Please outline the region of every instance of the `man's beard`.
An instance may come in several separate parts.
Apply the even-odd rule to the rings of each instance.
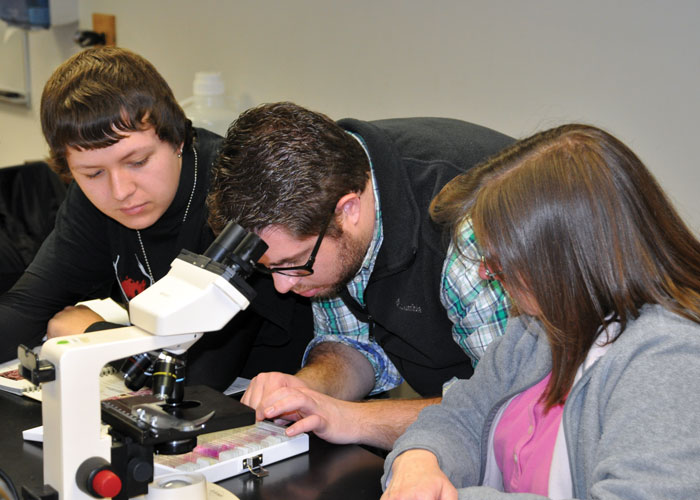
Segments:
[[[333,285],[315,295],[313,299],[332,299],[338,297],[343,288],[357,275],[364,260],[369,245],[353,238],[346,233],[343,233],[338,240],[338,266],[340,270],[339,277]]]

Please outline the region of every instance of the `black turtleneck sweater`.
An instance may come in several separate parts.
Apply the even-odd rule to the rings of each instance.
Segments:
[[[64,307],[86,299],[111,297],[123,304],[150,285],[146,262],[135,231],[106,216],[90,203],[74,181],[69,187],[66,198],[58,212],[54,229],[44,242],[33,261],[13,288],[0,298],[0,361],[16,358],[17,344],[38,345],[45,333],[48,320]],[[188,351],[188,383],[202,383],[223,389],[238,375],[252,376],[258,372],[275,370],[293,372],[297,369],[304,347],[312,335],[311,311],[307,302],[294,294],[281,295],[276,293],[269,277],[253,276],[250,281],[258,294],[249,309],[238,314],[222,331],[208,333]],[[202,253],[215,238],[207,223],[206,198],[210,182],[210,170],[222,138],[205,130],[197,129],[194,144],[198,157],[197,183],[185,223],[183,217],[192,190],[194,178],[194,154],[191,148],[184,152],[179,187],[171,206],[155,224],[141,231],[144,248],[155,279],[163,277],[182,248]],[[244,370],[244,366],[252,352],[253,361]]]

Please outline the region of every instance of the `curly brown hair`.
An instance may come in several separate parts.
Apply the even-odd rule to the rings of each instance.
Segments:
[[[211,228],[218,233],[231,219],[250,231],[259,231],[270,225],[280,225],[299,238],[317,234],[340,198],[350,192],[363,192],[370,175],[369,161],[360,143],[327,116],[288,102],[259,105],[242,113],[229,129],[214,167],[214,173],[208,201]],[[328,228],[327,235],[334,237],[340,233],[334,220]]]

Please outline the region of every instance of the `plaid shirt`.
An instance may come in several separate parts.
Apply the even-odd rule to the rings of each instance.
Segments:
[[[480,259],[481,255],[477,245],[471,222],[468,220],[460,226],[459,244],[457,250],[453,241],[449,246],[442,273],[441,284],[441,301],[446,310],[448,317],[453,323],[452,334],[454,339],[471,359],[474,366],[483,355],[488,344],[505,332],[510,302],[500,282],[495,280],[482,280],[479,275]]]
[[[312,300],[315,334],[314,338],[308,345],[304,355],[302,364],[306,364],[310,350],[321,342],[338,342],[351,346],[363,354],[372,365],[375,375],[375,385],[371,394],[380,393],[400,384],[403,379],[396,368],[380,345],[370,335],[369,324],[362,322],[355,317],[340,298],[321,300]],[[349,293],[360,305],[365,306],[364,292],[373,270],[376,259],[383,240],[383,228],[377,186],[370,158],[370,166],[375,203],[375,231],[374,235],[359,271],[347,285]],[[366,147],[360,136],[352,135],[361,142],[369,159]]]
[[[450,245],[442,272],[441,285],[441,301],[454,325],[452,329],[453,337],[475,364],[484,352],[486,345],[505,331],[509,301],[498,281],[482,281],[478,274],[480,259],[470,222],[462,226],[460,234],[460,252]],[[312,301],[315,330],[314,338],[307,347],[302,364],[306,364],[310,350],[322,342],[339,342],[354,348],[364,355],[372,365],[375,376],[375,384],[370,394],[381,393],[399,385],[403,378],[380,345],[370,336],[369,324],[359,321],[339,298]],[[364,292],[372,272],[383,238],[381,211],[378,193],[370,159],[375,202],[375,233],[359,272],[347,285],[350,294],[360,305],[365,306]],[[363,144],[361,138],[355,136]]]

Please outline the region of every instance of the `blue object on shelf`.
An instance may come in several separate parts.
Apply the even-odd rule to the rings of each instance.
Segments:
[[[41,28],[48,29],[51,25],[51,20],[49,4],[49,0],[0,0],[0,19],[4,20],[10,25],[26,29],[37,28]]]

